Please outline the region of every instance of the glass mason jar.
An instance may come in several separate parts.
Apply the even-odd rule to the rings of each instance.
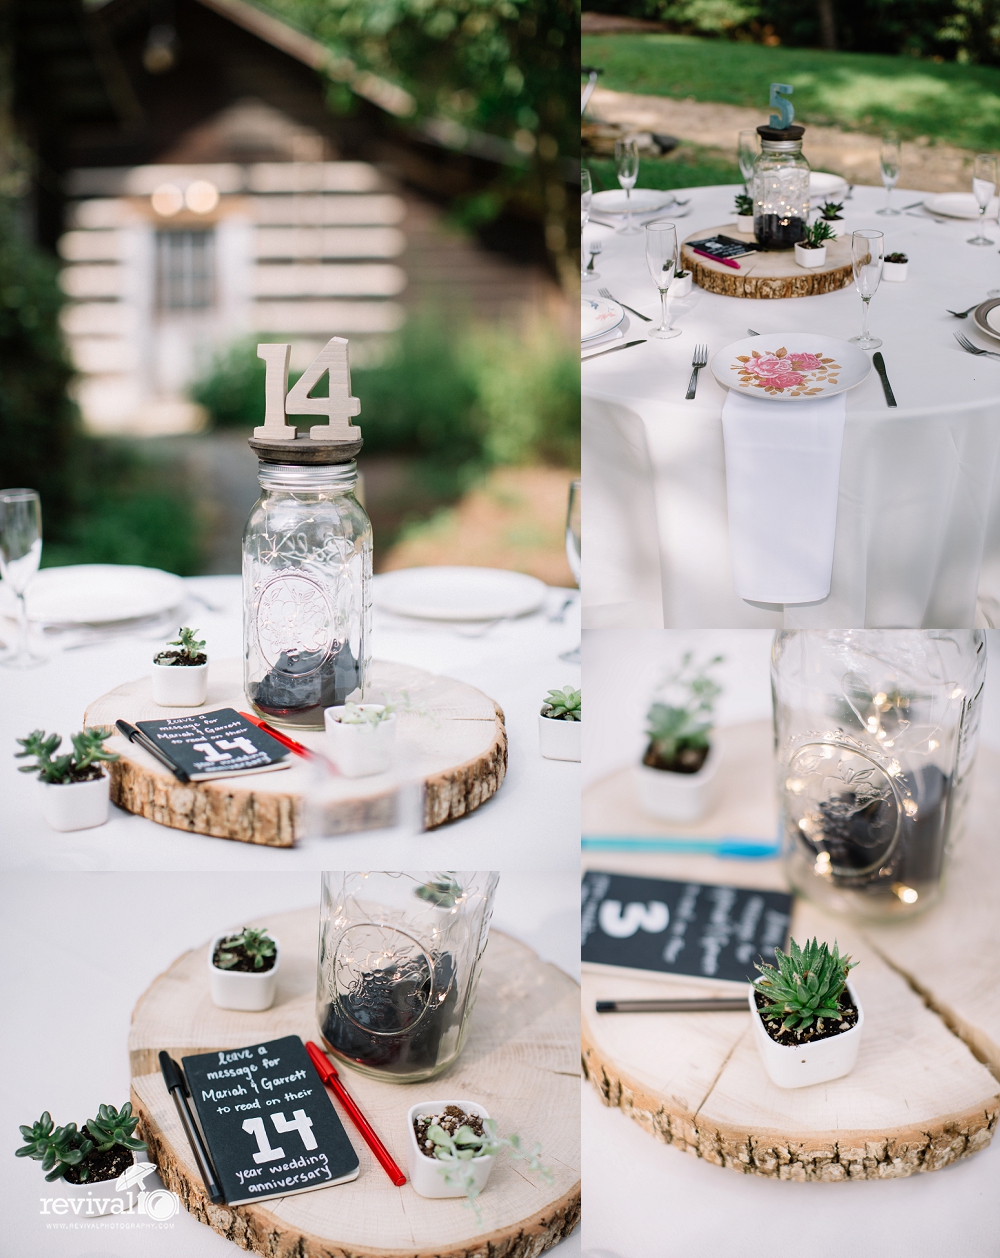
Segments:
[[[325,1046],[346,1064],[370,1076],[401,1083],[421,1081],[437,1076],[455,1061],[464,1043],[475,999],[498,875],[494,872],[386,873],[323,873],[317,985],[317,1020]]]
[[[764,125],[757,128],[761,141],[761,152],[756,159],[750,188],[754,204],[754,232],[756,241],[764,249],[789,249],[804,238],[810,210],[809,163],[802,153],[803,127],[793,125],[781,130]]]
[[[772,684],[783,860],[794,889],[835,911],[864,919],[900,918],[923,910],[939,899],[947,856],[961,829],[970,769],[976,752],[987,645],[982,631],[829,630],[779,631],[772,648]]]
[[[356,463],[290,465],[261,461],[258,476],[262,494],[248,520],[243,538],[244,682],[246,695],[254,710],[276,724],[308,729],[323,729],[323,710],[363,694],[369,657],[372,532],[368,516],[354,495],[357,476]]]

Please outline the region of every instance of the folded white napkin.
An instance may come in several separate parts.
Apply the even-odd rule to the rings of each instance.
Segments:
[[[841,452],[846,411],[846,394],[791,403],[746,397],[730,389],[722,411],[726,469],[729,532],[735,590],[742,599],[755,602],[793,604],[820,601],[830,593],[838,499]]]
[[[630,317],[626,314],[622,322],[614,329],[600,336],[581,343],[581,352],[585,357],[588,352],[600,346],[608,345],[625,338],[630,328]]]

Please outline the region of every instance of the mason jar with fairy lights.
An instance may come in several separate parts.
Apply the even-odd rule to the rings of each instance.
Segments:
[[[834,911],[863,919],[880,920],[903,917],[925,910],[940,897],[949,853],[962,828],[970,770],[976,752],[987,646],[983,631],[801,630],[778,632],[772,650],[772,681],[783,862],[794,889]]]
[[[751,182],[755,240],[765,250],[789,249],[804,239],[810,211],[810,166],[802,151],[803,126],[791,125],[781,128],[763,124],[757,128],[761,141],[761,151],[755,162]]]
[[[325,708],[363,698],[370,651],[370,585],[372,562],[372,532],[369,518],[356,496],[357,468],[354,459],[362,444],[360,429],[349,422],[360,410],[358,399],[351,397],[346,339],[333,338],[290,392],[287,388],[289,345],[260,345],[257,352],[267,363],[265,424],[255,429],[250,444],[258,458],[261,495],[248,520],[243,538],[244,684],[247,699],[257,713],[276,724],[307,729],[323,729]],[[325,414],[330,421],[301,434],[285,420],[291,414]],[[312,388],[329,372],[329,396],[309,397]]]

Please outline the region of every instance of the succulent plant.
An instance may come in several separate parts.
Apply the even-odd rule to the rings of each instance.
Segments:
[[[483,1119],[484,1135],[478,1135],[466,1124],[450,1135],[440,1124],[433,1124],[424,1131],[424,1138],[434,1143],[433,1156],[443,1164],[439,1169],[447,1186],[461,1188],[479,1220],[480,1214],[476,1200],[478,1193],[473,1172],[468,1163],[474,1158],[482,1156],[494,1156],[506,1148],[515,1160],[526,1161],[528,1170],[536,1174],[547,1183],[553,1182],[552,1171],[541,1162],[542,1150],[539,1142],[530,1151],[524,1148],[517,1133],[507,1137],[498,1136],[495,1119]]]
[[[376,726],[391,716],[396,709],[396,704],[387,703],[379,708],[371,706],[362,707],[352,702],[346,702],[340,720],[341,724],[354,725],[366,725]]]
[[[885,262],[896,264],[906,264],[908,261],[908,255],[902,252],[894,252],[885,256],[884,261]]]
[[[842,216],[842,212],[844,208],[844,203],[838,203],[830,201],[823,204],[820,208],[820,214],[822,219],[828,221],[839,221]]]
[[[218,956],[214,963],[216,967],[225,970],[233,968],[240,959],[234,950],[241,946],[246,956],[253,959],[254,969],[262,969],[264,960],[275,956],[276,950],[275,942],[267,933],[267,929],[244,928],[240,933],[225,938],[221,943]]]
[[[199,655],[206,644],[204,640],[199,640],[195,638],[196,631],[188,627],[180,627],[179,632],[179,638],[168,643],[168,645],[181,647],[181,653],[190,658],[195,658]]]
[[[104,750],[105,731],[98,729],[79,731],[71,737],[73,752],[64,754],[53,759],[53,753],[60,747],[62,740],[59,734],[47,735],[44,731],[35,730],[27,738],[15,740],[24,750],[15,754],[15,758],[34,757],[37,763],[18,767],[20,772],[37,774],[42,782],[50,784],[62,784],[94,778],[94,768],[101,762],[111,762],[119,759],[119,755]]]
[[[840,956],[836,941],[831,951],[825,942],[821,944],[815,938],[802,948],[792,938],[787,955],[775,947],[777,968],[768,964],[755,964],[762,976],[752,984],[757,992],[772,1003],[760,1008],[760,1015],[768,1021],[781,1021],[780,1030],[805,1030],[815,1021],[821,1030],[823,1019],[841,1017],[838,1001],[845,988],[849,970],[858,963],[847,956]]]
[[[754,212],[754,202],[752,196],[745,193],[738,193],[735,198],[735,211],[737,216],[744,217],[752,216]]]
[[[800,243],[809,247],[818,248],[823,246],[825,242],[835,237],[835,233],[825,218],[819,218],[811,225],[806,227],[804,239]]]
[[[558,719],[578,722],[582,721],[581,691],[567,687],[560,690],[554,689],[550,690],[541,710],[542,715],[551,719]]]
[[[27,1157],[41,1162],[46,1181],[51,1182],[63,1177],[69,1168],[78,1166],[80,1179],[87,1179],[87,1167],[80,1165],[94,1148],[94,1143],[79,1131],[74,1122],[61,1127],[55,1126],[49,1112],[45,1111],[32,1126],[20,1125],[20,1132],[27,1144],[15,1151],[17,1157]]]
[[[132,1150],[142,1150],[147,1148],[146,1143],[133,1135],[139,1120],[133,1115],[130,1102],[126,1102],[119,1111],[106,1103],[100,1105],[97,1117],[87,1120],[86,1127],[88,1135],[93,1138],[98,1152],[106,1152],[117,1146]]]
[[[717,656],[701,665],[693,665],[693,651],[682,656],[681,667],[665,679],[661,689],[676,702],[668,702],[664,699],[654,700],[647,713],[647,733],[653,758],[663,764],[672,764],[686,751],[699,752],[708,747],[713,724],[712,718],[715,701],[722,689],[708,674],[708,670],[723,661],[723,656]]]

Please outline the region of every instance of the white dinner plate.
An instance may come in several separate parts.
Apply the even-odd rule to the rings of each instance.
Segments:
[[[500,569],[469,567],[427,567],[396,570],[373,577],[373,600],[376,607],[404,616],[441,621],[486,621],[519,616],[535,611],[544,604],[548,589],[542,581],[522,573]]]
[[[834,395],[855,387],[866,379],[873,364],[866,353],[853,344],[836,338],[805,332],[782,332],[747,338],[733,343],[716,352],[711,362],[711,370],[720,384],[746,396],[791,402]]]
[[[973,319],[978,329],[994,339],[1000,339],[1000,299],[992,299],[981,304],[973,313]]]
[[[647,213],[662,209],[674,204],[676,198],[673,192],[652,189],[634,188],[631,194],[631,207],[633,213]],[[627,214],[626,192],[623,188],[594,192],[592,200],[593,208],[605,214]]]
[[[624,319],[625,313],[622,307],[615,302],[603,298],[583,297],[581,301],[581,342],[586,342],[614,330]]]
[[[41,624],[99,624],[150,616],[166,612],[181,605],[186,597],[186,588],[181,578],[165,571],[137,566],[89,564],[43,569],[36,574],[26,592],[26,606],[29,620]],[[9,615],[16,615],[16,600],[13,592],[0,581],[0,610]]]
[[[846,193],[848,185],[846,180],[842,177],[834,174],[818,171],[811,171],[809,178],[810,200],[821,201]]]
[[[923,207],[931,213],[958,219],[980,219],[979,204],[971,192],[963,193],[952,192],[938,194],[925,198]],[[998,200],[995,196],[986,208],[985,219],[996,221],[998,209]]]

